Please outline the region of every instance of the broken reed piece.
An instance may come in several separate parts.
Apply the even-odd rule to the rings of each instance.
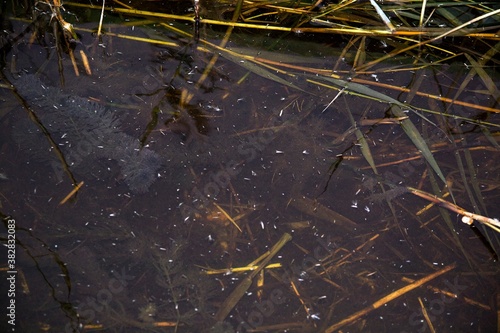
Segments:
[[[434,293],[442,295],[452,299],[460,299],[464,302],[468,304],[472,305],[485,310],[487,311],[491,311],[492,307],[486,304],[481,303],[471,298],[466,297],[462,294],[454,292],[441,289],[431,285],[427,285],[427,289],[432,290]],[[406,277],[402,277],[401,280],[406,283],[414,283],[416,280]]]
[[[324,332],[327,333],[332,333],[337,331],[341,328],[347,325],[354,323],[362,317],[371,312],[379,308],[414,289],[421,286],[434,279],[442,275],[455,268],[457,264],[451,264],[427,276],[401,288],[381,298],[377,301],[366,307],[358,311],[338,322],[334,324],[327,328]]]
[[[288,233],[284,233],[278,242],[268,251],[268,255],[261,262],[258,267],[243,279],[240,283],[231,293],[225,300],[219,309],[214,318],[217,323],[224,321],[225,319],[243,296],[252,284],[253,279],[269,262],[281,249],[286,243],[292,239],[292,236]]]
[[[222,214],[238,229],[240,233],[242,233],[242,229],[240,227],[232,217],[221,207],[216,203],[215,202],[213,203]]]
[[[204,269],[204,274],[209,275],[215,275],[219,274],[226,275],[236,273],[256,270],[259,267],[256,265],[247,265],[249,266],[241,267],[236,267],[228,269],[211,269],[206,267],[198,266],[199,267],[203,269]],[[283,266],[279,263],[274,263],[266,266],[265,269],[271,269],[280,268]]]
[[[410,187],[407,187],[408,191],[413,194],[427,200],[432,202],[443,208],[450,210],[462,216],[462,222],[471,225],[475,220],[488,226],[494,230],[500,233],[500,222],[498,219],[486,217],[478,214],[472,213],[467,211],[461,207],[436,196],[421,190]]]
[[[64,204],[79,191],[82,186],[83,186],[84,182],[85,181],[81,181],[80,183],[76,185],[73,189],[65,198],[60,201],[59,205],[63,205]]]

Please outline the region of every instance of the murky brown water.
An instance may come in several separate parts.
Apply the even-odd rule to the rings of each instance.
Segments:
[[[202,25],[199,42],[158,24],[141,25],[108,13],[105,19],[106,33],[99,42],[92,33],[99,11],[70,8],[81,20],[75,24],[80,40],[75,49],[80,76],[76,76],[68,54],[56,50],[51,30],[31,40],[31,32],[22,35],[29,23],[10,17],[3,52],[3,83],[17,89],[2,88],[0,117],[1,161],[0,200],[2,214],[15,222],[16,249],[15,276],[16,329],[26,332],[48,331],[145,331],[178,332],[322,332],[410,283],[445,269],[439,276],[349,323],[342,331],[395,332],[429,331],[422,310],[423,305],[436,331],[487,332],[496,328],[498,282],[498,236],[487,227],[470,228],[454,213],[434,207],[419,211],[430,203],[407,192],[406,185],[432,192],[432,185],[443,189],[443,184],[430,170],[397,121],[386,123],[369,120],[390,117],[389,104],[323,87],[302,70],[288,69],[289,77],[270,69],[257,69],[246,60],[223,52],[204,81],[200,80],[215,52],[202,41],[219,44],[226,29]],[[349,53],[339,59],[348,37],[298,34],[266,34],[258,31],[234,30],[226,50],[305,68],[326,70],[336,67],[341,77],[394,98],[428,112],[405,112],[426,140],[451,187],[457,205],[491,218],[500,216],[498,205],[498,138],[498,117],[492,112],[438,101],[425,94],[451,97],[469,72],[465,65],[455,62],[421,70],[360,75],[349,73],[354,56]],[[271,261],[282,266],[265,270],[263,286],[257,286],[257,277],[223,323],[216,324],[214,318],[226,298],[247,275],[240,273],[206,275],[213,270],[247,266],[274,245],[284,233],[292,233],[293,241],[285,245]],[[467,102],[498,110],[498,105],[478,79],[468,85]],[[378,170],[376,175],[366,159],[358,134],[362,132]],[[411,61],[403,57],[378,65],[382,68],[395,68]],[[373,58],[386,47],[380,40],[369,40]],[[154,38],[177,45],[160,45],[119,36]],[[171,12],[182,16],[191,7],[169,2]],[[92,75],[84,74],[80,50],[88,56]],[[461,120],[476,117],[491,124],[482,128]],[[81,190],[64,204],[59,203],[82,180]],[[191,24],[176,22],[175,26],[191,33]],[[223,6],[206,13],[225,17]],[[499,72],[489,67],[490,77],[498,83]],[[2,279],[2,293],[7,293],[9,283]],[[438,116],[446,111],[463,118]],[[12,229],[6,219],[4,236]],[[0,327],[12,327],[3,318]]]

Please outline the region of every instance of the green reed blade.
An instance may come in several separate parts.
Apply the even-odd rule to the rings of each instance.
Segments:
[[[325,77],[319,77],[324,80],[330,82],[339,87],[345,88],[349,92],[353,92],[372,99],[375,100],[392,104],[391,107],[391,111],[395,117],[405,117],[407,116],[403,109],[411,109],[411,107],[391,97],[360,84],[352,82],[348,82],[343,80]],[[411,120],[408,118],[401,121],[401,127],[435,172],[445,185],[446,183],[445,178],[429,147]]]

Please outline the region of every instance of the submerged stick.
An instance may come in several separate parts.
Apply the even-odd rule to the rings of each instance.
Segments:
[[[255,270],[243,279],[240,283],[225,300],[219,309],[215,317],[216,322],[222,322],[228,315],[236,305],[250,287],[253,279],[269,262],[281,249],[286,243],[292,239],[292,237],[289,233],[285,233],[277,243],[269,250],[269,254],[267,256],[259,265]]]
[[[337,323],[329,327],[325,331],[325,333],[331,333],[339,329],[344,326],[354,322],[361,318],[361,317],[391,301],[416,288],[422,285],[455,268],[456,264],[451,265],[447,266],[442,269],[427,276],[395,291],[383,297],[369,306],[351,315]]]

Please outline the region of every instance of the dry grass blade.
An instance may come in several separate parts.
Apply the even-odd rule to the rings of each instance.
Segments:
[[[454,105],[479,110],[496,113],[500,113],[500,109],[477,104],[458,100],[446,97],[418,91],[414,91],[416,95],[441,102],[449,103],[450,107]],[[410,89],[382,83],[375,83],[364,79],[358,78],[351,80],[356,83],[361,84],[369,85],[392,90],[401,92],[405,92],[410,93],[411,91]],[[455,115],[442,114],[442,116],[446,116],[455,118],[461,116]],[[500,125],[496,124],[488,124],[488,126],[500,126]],[[425,111],[430,112],[429,109]],[[467,120],[462,118],[461,120]]]
[[[273,80],[278,83],[290,86],[295,89],[301,89],[289,81],[278,76],[274,73],[274,69],[267,70],[261,66],[268,60],[260,56],[259,58],[243,54],[239,52],[232,52],[223,48],[212,45],[216,50],[228,59],[258,75]],[[344,2],[339,5],[330,5],[319,14],[314,13],[313,19],[319,19],[319,17],[329,17],[330,13],[355,12],[362,10],[368,10],[367,6],[358,5],[353,1],[349,2]],[[114,12],[126,13],[133,15],[148,17],[157,17],[163,19],[190,21],[194,22],[194,18],[190,14],[185,16],[139,11],[128,8],[114,8]],[[430,47],[434,47],[441,52],[447,52],[447,50],[428,44],[433,41],[451,35],[450,29],[440,29],[435,31],[438,36],[432,39],[423,42],[411,41],[416,44],[408,48],[402,47],[396,47],[397,53],[389,53],[390,57],[400,53],[408,53],[408,51],[419,46],[426,45]],[[499,112],[498,109],[473,104],[459,101],[455,99],[448,99],[441,96],[416,92],[421,96],[447,102],[452,104],[494,112]],[[499,11],[492,11],[458,26],[453,29],[456,32],[463,33],[463,27],[495,15]],[[363,64],[363,60],[358,62],[357,71],[359,73],[377,63],[387,58],[381,57],[370,64]],[[299,7],[286,11],[294,14],[311,13],[311,8],[301,8]],[[272,26],[267,24],[261,29],[272,29],[276,28],[285,29],[282,31],[292,31],[293,28]],[[318,69],[305,68],[296,68],[301,71],[322,72]],[[404,88],[388,85],[384,85],[388,88],[394,90],[404,91]],[[220,22],[220,24],[228,25],[232,27],[239,26],[234,22]],[[353,34],[360,36],[363,29],[353,28]],[[201,23],[210,24],[217,24],[215,20],[203,20],[202,18]],[[274,6],[269,4],[263,3],[261,8],[269,8],[274,10]],[[437,6],[436,3],[431,3],[427,2],[427,10]],[[247,6],[247,9],[254,9],[254,5],[244,2],[242,6]],[[280,59],[282,66],[292,68],[285,60]],[[377,36],[377,31],[370,30],[369,36]],[[359,80],[355,77],[353,81],[366,84],[363,80]],[[390,10],[400,11],[404,13],[404,9],[392,8]],[[401,39],[394,45],[401,45],[405,40]],[[397,35],[398,31],[403,28],[399,28],[390,35]],[[418,4],[411,4],[408,8],[418,7]],[[252,28],[252,27],[241,23],[241,27]],[[161,43],[164,41],[159,40],[149,42],[156,43]],[[70,2],[65,5],[79,5]],[[206,41],[200,40],[207,45],[211,44]],[[286,7],[280,7],[280,11],[286,9]],[[270,61],[273,65],[278,65],[276,62]],[[236,7],[234,14],[239,13]],[[370,82],[369,85],[376,85],[376,83]],[[323,33],[330,33],[326,29]],[[423,5],[421,13],[425,10]],[[89,8],[95,8],[91,6],[85,6]],[[300,29],[308,29],[301,26]],[[382,35],[388,33],[385,30]],[[163,25],[167,28],[174,28]],[[452,4],[447,4],[447,6],[452,6]],[[342,15],[340,19],[345,19]],[[245,20],[251,22],[252,19]],[[436,64],[436,60],[432,63]]]
[[[82,186],[83,186],[84,182],[85,181],[82,181],[74,187],[72,191],[69,192],[67,196],[60,201],[59,205],[63,205],[64,204],[79,191]]]
[[[205,267],[200,267],[204,269],[204,273],[208,275],[219,275],[231,273],[237,273],[242,272],[253,271],[257,269],[259,265],[247,265],[249,266],[241,267],[235,267],[228,269],[212,269]],[[275,264],[270,264],[264,267],[264,268],[268,270],[269,269],[281,268],[283,266],[279,263],[273,263]]]
[[[394,31],[396,30],[394,26],[391,22],[390,20],[384,12],[380,7],[374,0],[370,0],[371,5],[375,8],[377,13],[380,17],[384,23],[392,33]]]
[[[464,302],[475,306],[486,310],[491,310],[491,306],[475,301],[475,300],[460,294],[450,291],[439,288],[432,285],[427,285],[427,289],[431,290],[436,293],[438,293],[450,298],[456,299],[460,299]],[[407,277],[404,277],[400,279],[404,282],[412,283],[416,281],[415,280]]]
[[[358,320],[365,315],[383,306],[387,303],[391,301],[432,280],[450,271],[457,266],[453,264],[448,266],[447,266],[442,269],[419,280],[418,280],[411,284],[397,290],[380,299],[369,306],[357,312],[335,324],[329,327],[325,331],[325,333],[331,333],[336,331],[341,328]]]
[[[277,8],[271,4],[261,4],[259,8],[266,8],[272,11],[265,16],[273,16],[277,13],[287,12],[291,15],[309,15],[309,20],[299,20],[299,24],[294,27],[281,26],[278,22],[254,20],[252,17],[244,18],[245,22],[227,21],[203,18],[198,19],[200,24],[204,24],[235,27],[272,31],[293,32],[305,32],[329,34],[351,34],[359,36],[441,36],[437,39],[445,36],[459,34],[467,36],[475,36],[479,34],[485,38],[497,38],[494,33],[489,34],[484,32],[484,29],[463,29],[468,25],[488,17],[495,16],[497,12],[489,12],[450,31],[447,27],[443,28],[423,28],[416,22],[419,28],[415,28],[406,22],[396,28],[376,2],[372,1],[365,5],[358,6],[356,1],[349,1],[339,4],[331,4],[320,13],[312,12],[310,5],[306,4],[302,7],[289,8],[282,6]],[[134,16],[183,21],[195,23],[195,15],[178,15],[116,7],[104,7],[107,11]],[[100,6],[65,2],[65,6],[82,7],[93,9],[100,9]],[[363,27],[354,26],[354,24],[364,21],[374,24],[373,26]],[[389,29],[384,29],[374,25],[381,19]],[[307,23],[326,26],[321,28],[303,26]],[[245,2],[244,5],[256,6],[250,2]],[[370,17],[358,16],[364,12]],[[334,23],[337,19],[342,23]],[[376,7],[375,14],[371,13]],[[371,12],[367,6],[372,7]],[[243,11],[242,16],[247,14]]]
[[[500,9],[493,11],[480,16],[465,23],[429,40],[423,41],[407,47],[399,49],[384,56],[376,60],[366,64],[360,68],[357,68],[358,71],[364,71],[373,66],[383,61],[391,58],[399,54],[404,53],[416,48],[435,42],[460,30],[476,22],[480,21],[489,17],[494,16],[500,14]]]
[[[418,297],[419,305],[420,303],[422,313],[429,328],[431,333],[435,333],[436,332],[432,323],[432,321],[422,300],[421,297]]]
[[[220,212],[222,212],[225,217],[237,228],[240,233],[242,232],[241,228],[239,226],[233,218],[221,207],[216,203],[214,202],[213,204],[218,208]]]
[[[161,45],[171,47],[178,48],[181,46],[176,42],[172,41],[163,39],[161,41],[160,39],[141,37],[128,35],[110,32],[106,32],[107,37],[108,36],[113,37],[130,40],[138,42],[146,43],[154,45]],[[93,30],[82,28],[75,28],[76,31],[82,32],[93,33]]]

